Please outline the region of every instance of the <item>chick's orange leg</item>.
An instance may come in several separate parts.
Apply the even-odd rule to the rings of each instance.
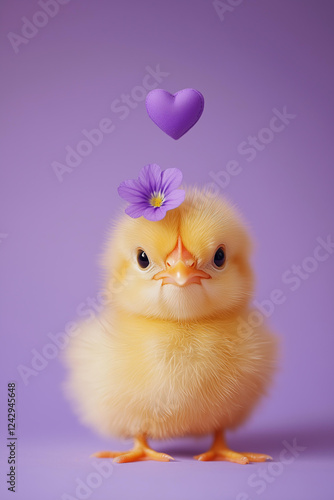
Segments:
[[[91,456],[99,458],[114,458],[114,462],[120,463],[135,462],[135,461],[150,460],[167,462],[174,459],[170,456],[164,453],[157,452],[150,447],[147,442],[144,436],[137,436],[134,441],[134,446],[132,450],[125,452],[115,452],[103,451],[95,453]]]
[[[268,455],[255,453],[243,452],[236,452],[228,448],[224,437],[223,432],[219,431],[214,434],[214,441],[209,451],[199,455],[195,456],[194,458],[200,461],[208,461],[219,460],[232,462],[242,464],[247,464],[250,462],[264,462],[273,458]]]

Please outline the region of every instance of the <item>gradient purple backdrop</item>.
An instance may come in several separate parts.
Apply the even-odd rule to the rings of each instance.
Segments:
[[[278,462],[284,439],[307,447],[290,465],[268,469],[269,465],[240,466],[226,463],[196,463],[190,454],[204,450],[209,438],[188,439],[156,444],[158,448],[175,454],[178,461],[172,464],[144,463],[114,466],[112,475],[88,496],[93,499],[118,498],[191,499],[258,499],[258,488],[247,482],[265,468],[270,477],[260,498],[281,499],[334,499],[333,464],[333,330],[334,254],[321,263],[294,292],[282,279],[283,274],[313,255],[319,237],[334,236],[333,219],[333,17],[333,1],[272,0],[234,1],[221,20],[210,0],[121,2],[74,0],[59,6],[59,12],[27,42],[13,49],[7,33],[21,34],[24,15],[30,20],[41,8],[36,0],[6,0],[1,3],[2,119],[1,137],[2,149],[0,233],[1,275],[1,452],[4,457],[1,468],[1,498],[11,498],[6,489],[6,382],[17,380],[18,456],[17,499],[60,499],[65,492],[75,497],[76,479],[86,478],[94,469],[88,454],[101,448],[126,447],[129,443],[108,442],[78,424],[60,390],[64,372],[58,356],[25,385],[18,373],[17,365],[31,366],[32,348],[40,352],[50,340],[48,334],[62,332],[68,321],[77,320],[77,307],[96,295],[102,284],[97,260],[111,219],[118,214],[121,204],[116,188],[125,178],[135,178],[141,166],[154,161],[163,168],[176,167],[182,169],[186,185],[212,183],[211,171],[222,176],[228,160],[238,160],[243,171],[220,190],[235,202],[248,220],[258,244],[253,260],[257,275],[257,299],[266,300],[274,288],[282,289],[287,299],[275,309],[269,320],[282,339],[281,366],[270,396],[262,403],[248,424],[230,437],[233,446],[271,453]],[[158,86],[173,93],[190,86],[203,92],[206,107],[200,121],[181,140],[173,141],[148,119],[143,99],[123,118],[111,109],[112,102],[133,91],[138,97],[147,68],[159,66],[166,74]],[[64,163],[66,145],[74,148],[84,137],[81,131],[95,129],[104,117],[112,120],[114,128],[71,173],[65,173],[60,183],[52,167],[54,161]],[[297,116],[250,161],[237,151],[240,144],[269,125],[274,109],[283,110]]]

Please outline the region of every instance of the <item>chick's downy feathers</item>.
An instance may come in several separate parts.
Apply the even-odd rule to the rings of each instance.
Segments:
[[[125,215],[118,220],[106,245],[103,261],[106,283],[105,287],[106,303],[103,313],[91,321],[82,323],[66,354],[69,373],[67,391],[83,421],[105,435],[132,436],[141,433],[157,439],[192,434],[198,435],[238,426],[249,414],[270,382],[275,362],[275,340],[265,325],[254,327],[248,323],[253,287],[253,276],[250,263],[251,242],[244,224],[235,209],[224,200],[208,192],[191,188],[186,190],[185,202],[167,214],[161,221],[152,222],[143,218],[133,219]],[[182,263],[188,273],[195,272],[202,278],[181,286],[171,281],[164,282],[159,276],[170,271],[170,256],[179,256],[181,260],[185,254],[188,260]],[[222,249],[225,261],[221,268],[215,265],[214,256],[218,249]],[[149,264],[144,268],[138,264],[138,253],[143,251]]]

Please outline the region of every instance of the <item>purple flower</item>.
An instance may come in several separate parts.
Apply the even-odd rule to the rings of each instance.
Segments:
[[[185,195],[185,191],[178,188],[182,181],[182,172],[176,168],[170,168],[162,171],[158,165],[154,164],[149,164],[142,168],[137,180],[127,180],[121,183],[118,188],[118,192],[121,197],[131,204],[124,211],[133,218],[137,218],[142,216],[151,221],[157,221],[164,218],[168,210],[176,208],[184,201]]]

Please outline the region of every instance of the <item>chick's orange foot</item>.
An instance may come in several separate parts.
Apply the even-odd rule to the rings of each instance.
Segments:
[[[143,436],[137,436],[134,441],[134,446],[132,450],[124,452],[117,452],[103,451],[95,453],[91,456],[98,458],[113,458],[115,463],[124,463],[140,461],[145,460],[150,460],[168,462],[175,459],[165,453],[157,452],[151,448],[148,444],[146,440]]]
[[[254,453],[246,452],[236,452],[228,448],[223,433],[217,432],[214,437],[214,441],[209,451],[196,456],[194,458],[200,461],[211,461],[218,460],[227,461],[240,464],[247,464],[250,462],[264,462],[272,459],[270,455]]]

